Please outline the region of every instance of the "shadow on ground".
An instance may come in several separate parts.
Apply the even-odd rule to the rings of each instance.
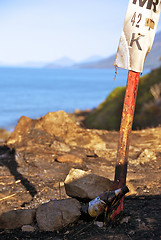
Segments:
[[[16,181],[20,180],[21,182],[21,183],[30,194],[32,197],[33,198],[37,193],[37,191],[35,187],[24,177],[23,176],[19,171],[18,173],[17,167],[18,169],[18,164],[15,159],[15,151],[14,149],[10,150],[11,149],[6,146],[1,146],[0,149],[0,166],[6,166],[10,172],[14,177]]]

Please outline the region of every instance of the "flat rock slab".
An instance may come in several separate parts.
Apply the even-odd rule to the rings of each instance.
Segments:
[[[113,189],[113,182],[108,179],[104,177],[99,176],[95,174],[93,174],[89,171],[85,171],[78,169],[71,169],[65,180],[64,185],[65,183],[65,189],[68,196],[73,197],[84,199],[93,199],[98,196],[102,193],[106,191],[109,191]]]

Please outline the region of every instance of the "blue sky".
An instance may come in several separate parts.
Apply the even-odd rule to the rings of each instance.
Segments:
[[[116,52],[129,0],[117,0],[113,1],[107,0],[0,0],[0,62],[10,64],[14,64],[32,61],[37,61],[48,62],[67,56],[77,61],[80,61],[94,55],[100,55],[104,57],[108,56]],[[161,31],[161,22],[160,20],[157,31]]]

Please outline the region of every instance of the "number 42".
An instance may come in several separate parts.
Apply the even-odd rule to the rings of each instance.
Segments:
[[[135,12],[131,19],[131,21],[133,27],[136,22],[136,27],[139,28],[139,24],[142,18],[142,14],[140,12],[137,16],[136,12]]]

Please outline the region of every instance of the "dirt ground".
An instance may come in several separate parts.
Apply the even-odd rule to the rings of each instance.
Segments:
[[[68,240],[82,240],[123,239],[161,239],[161,127],[132,132],[131,142],[129,155],[129,159],[127,179],[127,185],[130,189],[130,194],[125,198],[124,211],[111,225],[100,227],[93,221],[89,222],[80,219],[79,221],[59,231],[53,232],[39,232],[38,229],[33,232],[24,232],[20,229],[10,230],[0,230],[0,239],[4,240],[11,239],[15,240],[24,239],[50,239],[57,240],[61,239]],[[45,169],[48,173],[46,181],[42,178],[46,173],[41,174],[35,172],[35,168],[25,173],[19,168],[15,171],[24,173],[17,176],[20,177],[16,179],[11,170],[12,165],[4,164],[4,158],[1,157],[0,161],[0,187],[1,185],[0,196],[1,212],[7,211],[20,208],[31,208],[36,207],[40,204],[55,197],[60,198],[67,197],[62,186],[60,195],[60,185],[64,180],[67,173],[73,164],[61,164],[57,162],[53,163],[58,175],[54,174],[54,169]],[[113,179],[116,159],[118,132],[105,132],[96,130],[101,137],[105,139],[108,143],[109,156],[107,158],[103,157],[103,152],[101,152],[102,157],[94,156],[88,156],[81,167],[83,170],[91,169],[93,173]],[[5,148],[2,142],[0,152],[1,156],[5,153]],[[29,184],[27,190],[24,183]],[[54,196],[53,193],[53,185],[54,186]],[[23,205],[24,201],[27,203]],[[21,178],[21,183],[19,180]]]

